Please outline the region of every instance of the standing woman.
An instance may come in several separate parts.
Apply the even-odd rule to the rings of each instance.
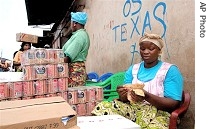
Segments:
[[[29,42],[22,42],[20,50],[16,53],[13,60],[13,64],[15,68],[15,72],[19,72],[22,71],[21,65],[21,61],[22,59],[21,58],[23,57],[21,57],[24,51],[31,49],[31,43]]]
[[[87,57],[90,44],[90,41],[89,36],[85,29],[84,28],[85,25],[87,20],[87,13],[83,12],[79,12],[73,13],[72,11],[71,16],[71,25],[72,35],[70,39],[65,43],[62,49],[65,55],[64,61],[65,63],[69,63],[69,87],[83,86],[85,83],[87,76],[86,72],[85,63]]]

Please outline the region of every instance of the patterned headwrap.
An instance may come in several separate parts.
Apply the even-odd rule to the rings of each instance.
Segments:
[[[145,35],[144,36],[140,38],[139,44],[139,46],[142,42],[147,41],[151,42],[160,48],[160,50],[164,47],[164,43],[162,38],[160,38],[162,37],[156,34],[151,34],[145,33]]]

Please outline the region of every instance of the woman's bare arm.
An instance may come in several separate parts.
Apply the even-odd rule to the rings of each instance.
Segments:
[[[152,94],[146,91],[144,91],[145,95],[144,99],[151,104],[157,108],[161,110],[170,112],[177,108],[179,105],[180,101],[174,100],[170,98],[160,97]]]

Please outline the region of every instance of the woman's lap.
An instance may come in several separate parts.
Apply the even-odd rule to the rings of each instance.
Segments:
[[[103,115],[107,115],[118,114],[123,116],[127,118],[140,125],[142,129],[167,129],[168,127],[168,126],[170,115],[169,113],[159,110],[158,110],[153,106],[146,104],[142,103],[132,104],[124,103],[120,101],[115,100],[110,102],[106,101],[103,101],[98,104],[92,112],[93,115],[99,115],[97,116]]]

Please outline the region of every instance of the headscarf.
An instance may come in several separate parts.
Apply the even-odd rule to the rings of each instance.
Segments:
[[[87,13],[85,12],[74,12],[76,13],[72,12],[71,13],[71,21],[77,22],[83,25],[85,25],[87,21]]]
[[[160,48],[160,50],[164,47],[164,43],[162,38],[160,38],[162,37],[156,34],[152,34],[146,33],[145,34],[144,36],[140,38],[139,44],[139,46],[142,42],[147,41],[151,42]]]

